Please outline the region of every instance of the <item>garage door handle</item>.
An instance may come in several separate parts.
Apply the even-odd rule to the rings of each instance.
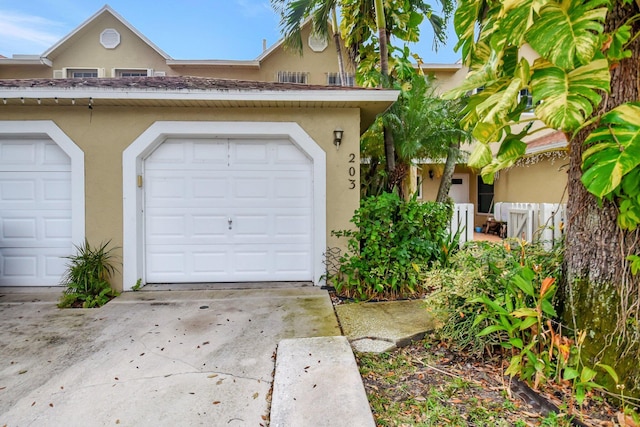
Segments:
[[[232,224],[233,222],[231,218],[228,218],[228,227],[230,231],[232,228]]]

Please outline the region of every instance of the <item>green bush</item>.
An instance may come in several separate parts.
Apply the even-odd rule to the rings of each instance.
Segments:
[[[336,274],[331,275],[327,278],[339,294],[358,299],[394,299],[408,297],[415,294],[420,282],[420,272],[442,257],[441,252],[446,249],[449,238],[447,229],[452,213],[452,205],[432,202],[420,203],[415,200],[405,201],[395,194],[386,193],[379,196],[363,199],[359,208],[351,219],[357,229],[334,232],[336,236],[349,238],[348,252],[340,258],[340,266]]]
[[[549,252],[540,245],[514,241],[506,241],[501,244],[486,242],[469,242],[456,254],[452,256],[450,268],[443,268],[423,273],[423,285],[432,291],[429,300],[431,306],[443,320],[443,327],[440,332],[442,338],[462,349],[479,355],[487,349],[500,344],[499,336],[491,335],[478,335],[488,324],[484,322],[477,322],[477,318],[481,313],[477,303],[470,301],[480,298],[495,299],[504,297],[512,287],[515,277],[521,273],[524,267],[535,270],[540,277],[553,277],[560,281],[563,250],[563,246],[559,245]],[[527,305],[534,302],[526,300]]]
[[[108,242],[104,243],[97,247],[91,247],[86,239],[82,246],[76,246],[77,254],[68,257],[67,269],[61,284],[67,287],[58,305],[59,308],[74,307],[80,307],[88,308],[101,306],[117,295],[108,281],[116,270],[113,253],[114,248],[107,250]]]

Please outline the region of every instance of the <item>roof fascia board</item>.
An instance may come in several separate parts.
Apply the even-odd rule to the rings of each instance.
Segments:
[[[188,60],[180,60],[170,59],[166,61],[167,65],[172,66],[224,66],[247,67],[253,67],[260,68],[260,62],[256,60]]]
[[[26,58],[0,58],[0,65],[44,65],[48,67],[52,67],[52,61],[47,58],[43,57],[39,57],[34,59]]]
[[[246,91],[221,89],[203,90],[191,90],[187,89],[173,90],[166,90],[119,88],[108,89],[100,88],[61,89],[37,88],[0,88],[0,97],[7,99],[36,98],[82,99],[83,98],[120,100],[157,100],[228,101],[261,101],[306,102],[395,102],[400,92],[395,90],[350,90],[346,91],[336,90],[316,90],[284,91],[250,90]]]
[[[101,15],[106,12],[110,13],[114,17],[118,20],[126,27],[147,44],[166,60],[171,59],[171,57],[147,38],[128,22],[124,18],[108,5],[106,5],[97,12],[77,27],[71,32],[42,54],[43,57],[47,57],[58,48],[76,34],[91,23]]]
[[[527,148],[525,155],[530,155],[548,151],[559,151],[568,147],[568,142],[564,141],[559,141],[552,143],[543,145],[531,148],[531,149]]]

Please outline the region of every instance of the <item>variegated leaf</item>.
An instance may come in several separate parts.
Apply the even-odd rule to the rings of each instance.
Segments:
[[[491,162],[493,157],[491,150],[487,144],[480,143],[476,143],[470,156],[467,162],[468,166],[474,168],[479,169],[483,167]]]
[[[583,175],[581,179],[587,190],[598,197],[602,197],[610,193],[618,187],[624,176],[640,166],[640,103],[636,102],[621,105],[607,113],[601,118],[600,127],[592,132],[590,136],[586,139],[585,144],[592,145],[583,154]]]
[[[542,6],[550,1],[548,0],[508,0],[503,2],[503,17],[506,16],[509,18],[501,19],[500,24],[500,30],[506,39],[512,44],[518,46],[522,44],[525,35],[534,22],[534,14],[537,14]]]
[[[566,70],[585,64],[592,60],[598,50],[600,40],[599,36],[604,31],[603,24],[608,8],[599,6],[607,4],[607,0],[593,0],[585,2],[581,0],[564,0],[560,2],[549,2],[540,9],[540,14],[525,37],[526,41],[542,56],[548,59],[556,66]]]
[[[467,63],[471,53],[476,36],[476,21],[479,16],[480,10],[485,1],[481,0],[460,1],[454,16],[454,26],[459,40],[454,49],[457,51],[462,47],[462,59],[464,63]]]
[[[577,129],[591,114],[594,107],[598,105],[601,100],[598,90],[609,92],[610,75],[607,60],[599,59],[569,72],[555,66],[539,67],[534,72],[532,80],[533,103],[539,103],[535,110],[537,117],[544,121],[549,127],[569,132]]]

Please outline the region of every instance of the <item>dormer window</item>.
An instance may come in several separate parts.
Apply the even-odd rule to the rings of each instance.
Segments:
[[[116,69],[114,73],[114,77],[147,77],[149,74],[147,69]]]
[[[341,86],[341,78],[339,73],[328,73],[327,76],[327,85],[332,86]],[[346,82],[345,86],[354,86],[355,84],[355,76],[352,74],[346,74]]]
[[[308,80],[308,72],[295,72],[279,71],[277,74],[277,81],[281,83],[295,83],[306,84]]]
[[[96,69],[67,69],[67,77],[70,78],[94,78],[98,77],[98,70]]]

